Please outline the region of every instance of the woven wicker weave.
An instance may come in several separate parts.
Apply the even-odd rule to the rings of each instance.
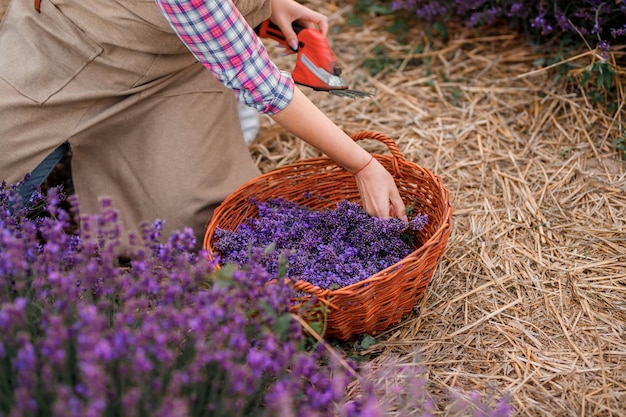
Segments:
[[[389,149],[391,156],[379,154],[373,156],[392,173],[404,202],[407,206],[412,205],[415,214],[428,214],[428,224],[414,236],[416,250],[397,263],[360,282],[335,290],[324,290],[303,281],[296,282],[296,289],[307,295],[301,297],[296,304],[303,305],[313,294],[318,301],[328,306],[325,336],[347,341],[360,334],[375,334],[396,323],[410,313],[423,294],[446,246],[452,227],[452,209],[448,192],[437,175],[406,160],[399,151],[393,139],[379,133],[365,131],[352,135],[353,140],[373,139],[384,143]],[[233,230],[244,220],[257,214],[257,208],[248,201],[252,197],[258,201],[281,197],[313,209],[333,208],[340,200],[360,201],[359,193],[353,176],[326,157],[305,159],[294,164],[277,168],[244,184],[225,199],[215,211],[206,231],[204,245],[213,257],[212,239],[216,228]],[[310,198],[309,193],[316,196],[321,195],[324,199]]]

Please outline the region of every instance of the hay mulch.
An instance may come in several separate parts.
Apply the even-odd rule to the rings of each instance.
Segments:
[[[351,7],[336,8],[320,2],[313,5],[330,16],[332,29],[329,38],[347,77],[356,88],[373,92],[374,98],[353,100],[304,89],[312,100],[348,133],[369,129],[392,136],[408,159],[441,176],[453,199],[455,225],[447,249],[423,299],[409,317],[376,337],[377,343],[360,352],[374,366],[384,367],[390,358],[405,363],[415,362],[429,380],[441,416],[451,412],[447,400],[448,390],[490,392],[497,397],[510,392],[516,416],[626,416],[626,163],[611,142],[625,135],[624,70],[617,66],[615,89],[620,110],[608,115],[577,84],[584,68],[598,60],[593,51],[582,50],[548,70],[534,65],[539,60],[555,56],[530,45],[523,35],[495,28],[472,31],[452,25],[448,42],[430,39],[416,26],[406,38],[414,42],[405,46],[384,30],[390,21],[383,17],[370,17],[358,29],[345,24]],[[319,154],[264,117],[259,137],[250,150],[263,171]],[[373,76],[365,67],[381,47],[401,65]],[[289,71],[295,60],[289,57],[275,57],[280,66]],[[569,63],[569,73],[555,81],[555,74]],[[386,151],[376,143],[363,145],[373,152]],[[624,60],[624,52],[617,51],[611,58]],[[421,45],[421,53],[409,53]]]
[[[424,297],[409,317],[376,337],[378,342],[359,353],[374,367],[384,368],[390,363],[415,363],[428,379],[440,416],[450,413],[447,398],[449,390],[489,392],[498,397],[510,392],[517,416],[626,416],[626,164],[610,142],[625,136],[624,70],[617,67],[615,85],[619,108],[615,115],[605,114],[575,82],[554,79],[555,70],[568,64],[582,66],[567,73],[570,78],[581,79],[583,68],[597,60],[592,51],[583,50],[556,64],[552,71],[534,66],[535,61],[555,56],[530,46],[524,37],[501,28],[474,32],[452,25],[448,42],[430,39],[417,27],[408,34],[413,44],[403,45],[384,29],[390,20],[370,16],[362,27],[352,28],[345,23],[351,7],[313,0],[313,7],[329,15],[333,27],[329,37],[346,75],[357,88],[373,92],[374,98],[352,100],[305,90],[312,100],[348,133],[363,130],[378,131],[395,138],[405,157],[441,176],[453,199],[455,225],[447,249]],[[263,117],[261,133],[250,149],[263,172],[319,153]],[[401,67],[371,76],[364,64],[377,57],[381,46],[389,59],[399,60]],[[275,50],[276,61],[289,71],[294,57],[279,57]],[[371,152],[385,152],[377,143],[364,143]],[[612,59],[624,59],[624,52],[617,51]],[[419,45],[421,53],[410,53]]]

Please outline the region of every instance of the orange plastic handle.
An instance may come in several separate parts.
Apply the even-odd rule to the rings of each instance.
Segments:
[[[284,35],[278,26],[267,19],[257,26],[254,30],[260,37],[268,39],[272,39],[277,41],[284,46],[290,48]],[[305,27],[293,21],[292,27],[297,35],[302,31]]]

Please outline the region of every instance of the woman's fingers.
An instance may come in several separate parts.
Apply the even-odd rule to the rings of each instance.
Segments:
[[[355,177],[360,194],[361,194],[363,207],[368,214],[383,218],[398,217],[406,222],[405,207],[391,174],[375,159],[358,173]]]
[[[297,36],[292,27],[292,23],[297,21],[306,27],[315,28],[319,30],[326,37],[328,30],[328,18],[324,15],[309,8],[293,0],[273,0],[271,5],[272,11],[271,20],[279,27],[292,49],[296,50],[298,45]]]

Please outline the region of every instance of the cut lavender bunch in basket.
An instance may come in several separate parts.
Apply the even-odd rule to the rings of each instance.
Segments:
[[[334,208],[316,211],[282,198],[276,198],[252,203],[258,207],[258,216],[247,219],[234,230],[215,229],[215,249],[220,253],[220,263],[246,264],[251,254],[264,249],[265,255],[262,261],[269,272],[278,275],[282,265],[286,262],[286,275],[293,279],[300,279],[324,289],[338,289],[361,281],[398,262],[415,250],[412,238],[414,232],[422,230],[429,216],[423,214],[414,214],[408,224],[397,218],[383,219],[368,215],[359,204],[345,200],[339,201]]]

